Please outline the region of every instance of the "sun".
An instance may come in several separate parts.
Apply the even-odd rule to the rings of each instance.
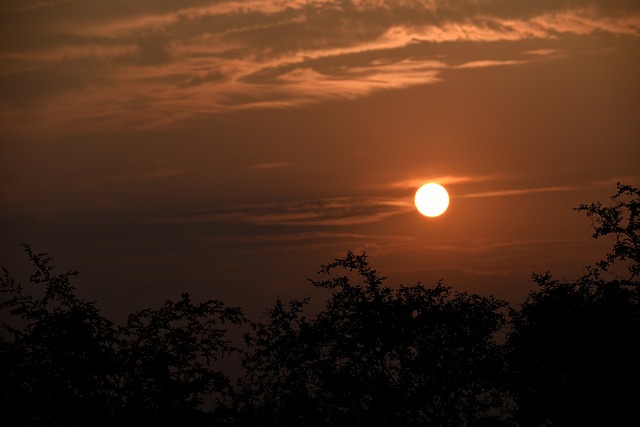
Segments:
[[[418,189],[415,195],[415,204],[419,212],[424,215],[430,217],[435,217],[444,213],[448,207],[449,203],[449,196],[445,188],[438,184],[434,183],[428,183]]]

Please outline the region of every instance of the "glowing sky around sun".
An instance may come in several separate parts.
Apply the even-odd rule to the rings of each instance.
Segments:
[[[127,291],[131,307],[146,306],[187,291],[240,304],[250,299],[257,305],[273,297],[304,293],[307,279],[324,262],[349,250],[366,250],[375,266],[392,279],[427,282],[444,278],[448,283],[505,295],[525,292],[530,271],[551,269],[569,275],[595,260],[602,243],[591,241],[588,221],[571,210],[579,204],[608,198],[618,181],[639,185],[640,141],[640,3],[632,1],[503,1],[499,0],[337,1],[205,1],[5,0],[0,10],[0,264],[10,265],[21,258],[19,242],[29,242],[37,251],[48,251],[92,285],[85,292],[114,306]],[[420,185],[433,180],[447,187],[452,205],[437,221],[428,221],[415,210],[413,196]]]

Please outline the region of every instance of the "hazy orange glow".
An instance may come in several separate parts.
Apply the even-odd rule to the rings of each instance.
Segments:
[[[590,224],[571,209],[578,204],[608,198],[617,181],[639,184],[640,126],[640,2],[618,0],[524,2],[496,0],[254,0],[246,1],[4,0],[0,16],[0,265],[21,259],[19,243],[28,242],[37,250],[50,251],[70,269],[79,269],[91,297],[128,312],[176,296],[176,289],[245,306],[248,297],[258,305],[276,295],[283,298],[299,292],[318,265],[347,251],[367,251],[373,264],[395,283],[445,279],[451,285],[466,284],[501,296],[527,293],[532,270],[572,274],[595,259],[601,242],[591,242]],[[455,202],[440,219],[430,221],[415,213],[415,189],[427,181],[445,185]]]

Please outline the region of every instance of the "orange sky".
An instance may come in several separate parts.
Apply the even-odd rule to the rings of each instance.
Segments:
[[[177,297],[184,289],[198,298],[217,298],[252,309],[270,305],[275,299],[312,294],[307,281],[321,264],[348,251],[366,250],[376,268],[389,277],[389,284],[444,281],[457,288],[518,300],[530,287],[529,273],[550,270],[561,277],[571,277],[596,260],[606,243],[592,241],[589,221],[571,209],[579,204],[608,198],[615,190],[615,181],[640,186],[640,4],[636,1],[367,0],[207,1],[5,0],[0,8],[0,264],[20,270],[20,242],[29,242],[38,251],[51,251],[63,268],[80,269],[79,289],[110,312],[124,313]],[[448,187],[452,205],[444,215],[433,220],[419,215],[411,204],[416,188],[431,179]]]

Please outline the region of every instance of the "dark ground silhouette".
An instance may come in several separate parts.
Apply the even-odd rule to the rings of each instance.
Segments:
[[[24,248],[35,269],[26,286],[14,280],[4,267],[0,281],[2,323],[0,327],[0,416],[6,426],[72,426],[178,422],[182,425],[331,426],[480,426],[623,425],[623,421],[637,419],[636,406],[640,399],[639,303],[640,251],[640,190],[619,184],[610,204],[593,203],[576,208],[592,220],[595,238],[613,236],[612,250],[574,281],[555,280],[550,273],[533,275],[538,287],[518,306],[489,296],[457,292],[444,284],[388,287],[362,254],[350,253],[323,266],[312,286],[327,289],[328,299],[321,311],[311,316],[304,311],[308,300],[277,301],[264,321],[252,322],[238,309],[214,300],[194,304],[187,293],[155,310],[147,309],[130,315],[125,325],[117,325],[102,316],[93,303],[78,299],[70,282],[75,272],[55,273],[50,256]],[[218,362],[224,357],[240,358],[244,373],[236,383],[223,372]],[[226,332],[231,324],[246,328],[244,345],[232,345]],[[213,408],[202,405],[205,400],[216,399]]]

